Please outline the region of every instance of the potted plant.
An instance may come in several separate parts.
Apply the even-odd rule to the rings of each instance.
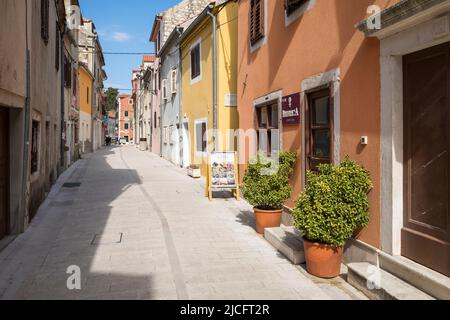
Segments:
[[[195,165],[192,165],[188,167],[188,175],[192,177],[193,178],[200,178],[201,176],[201,171],[199,166]]]
[[[245,172],[243,180],[242,191],[244,197],[254,208],[256,223],[256,231],[263,235],[265,228],[279,227],[281,223],[282,213],[284,203],[291,195],[290,177],[293,175],[293,166],[297,159],[297,154],[290,152],[283,152],[279,154],[278,162],[268,159],[259,153],[255,160],[250,162]]]
[[[355,231],[368,225],[369,219],[369,209],[368,194],[373,186],[368,171],[347,157],[340,165],[336,166],[325,164],[319,166],[318,173],[308,172],[306,188],[301,195],[293,212],[295,226],[304,233],[304,247],[307,270],[313,275],[324,278],[333,278],[339,276],[344,245],[353,235]]]

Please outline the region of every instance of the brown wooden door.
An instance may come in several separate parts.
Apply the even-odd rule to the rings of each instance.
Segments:
[[[0,240],[7,234],[8,230],[8,201],[9,159],[9,142],[8,144],[9,136],[9,125],[8,109],[0,107]]]
[[[404,57],[404,158],[404,227],[402,231],[402,255],[450,277],[450,205],[449,201],[450,181],[450,43],[446,43]]]

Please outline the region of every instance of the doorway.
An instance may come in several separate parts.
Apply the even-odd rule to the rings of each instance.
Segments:
[[[9,230],[8,226],[9,222],[8,219],[9,211],[8,207],[9,191],[9,109],[0,106],[0,239],[4,238],[7,234]]]
[[[450,134],[450,42],[403,56],[404,107],[403,111],[404,131],[404,208],[403,227],[401,233],[401,255],[446,275],[450,276]]]
[[[182,148],[183,160],[183,167],[187,168],[191,165],[191,161],[190,156],[191,152],[190,148],[189,129],[189,123],[184,121],[183,126],[183,144]]]

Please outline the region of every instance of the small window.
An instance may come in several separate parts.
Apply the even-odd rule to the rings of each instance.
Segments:
[[[48,44],[49,38],[49,0],[41,0],[41,37],[46,45]]]
[[[196,133],[196,149],[195,149],[197,153],[206,153],[207,151],[207,138],[208,140],[207,133],[207,125],[206,121],[199,121],[195,123]]]
[[[308,1],[309,0],[285,0],[285,5],[286,15],[288,16],[292,14],[295,10],[299,9],[302,5]]]
[[[155,111],[154,113],[154,127],[156,130],[157,126],[157,115]]]
[[[167,79],[163,79],[165,80],[162,80],[162,98],[165,100],[169,99],[168,98],[168,92],[167,83]]]
[[[331,100],[329,90],[325,89],[317,92],[312,93],[308,96],[307,117],[307,150],[306,148],[308,170],[316,171],[319,164],[332,164],[332,129],[333,125]]]
[[[177,92],[177,69],[175,69],[171,71],[171,92],[172,94],[176,94]]]
[[[265,33],[264,4],[264,0],[250,0],[250,19],[249,24],[250,28],[249,33],[250,31],[250,41],[253,46],[257,42],[264,37]]]
[[[133,105],[133,100],[131,98],[129,101],[130,106],[131,105]]]
[[[258,143],[258,150],[264,153],[265,155],[270,157],[274,153],[278,153],[279,149],[279,110],[277,104],[270,105],[257,106],[255,110],[256,114],[256,119]]]
[[[89,105],[89,97],[90,93],[89,90],[90,92],[89,87],[85,88],[87,89],[86,94],[87,102]]]
[[[129,111],[125,111],[124,114],[125,117],[129,117]]]
[[[127,123],[124,124],[124,129],[127,130],[129,129],[129,124]]]
[[[39,165],[39,159],[40,129],[40,125],[39,121],[33,120],[32,123],[32,135],[31,156],[31,172],[32,174],[38,171]]]
[[[201,51],[200,42],[192,47],[190,52],[191,60],[191,80],[194,80],[200,77],[201,73]]]

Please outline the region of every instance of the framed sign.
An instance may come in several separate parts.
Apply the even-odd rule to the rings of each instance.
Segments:
[[[206,195],[212,201],[212,192],[217,191],[228,190],[235,191],[235,197],[239,200],[238,170],[237,153],[233,151],[231,152],[214,152],[209,155],[208,164],[208,168],[206,190]]]
[[[300,93],[296,93],[282,98],[282,117],[283,125],[295,125],[300,123]]]

